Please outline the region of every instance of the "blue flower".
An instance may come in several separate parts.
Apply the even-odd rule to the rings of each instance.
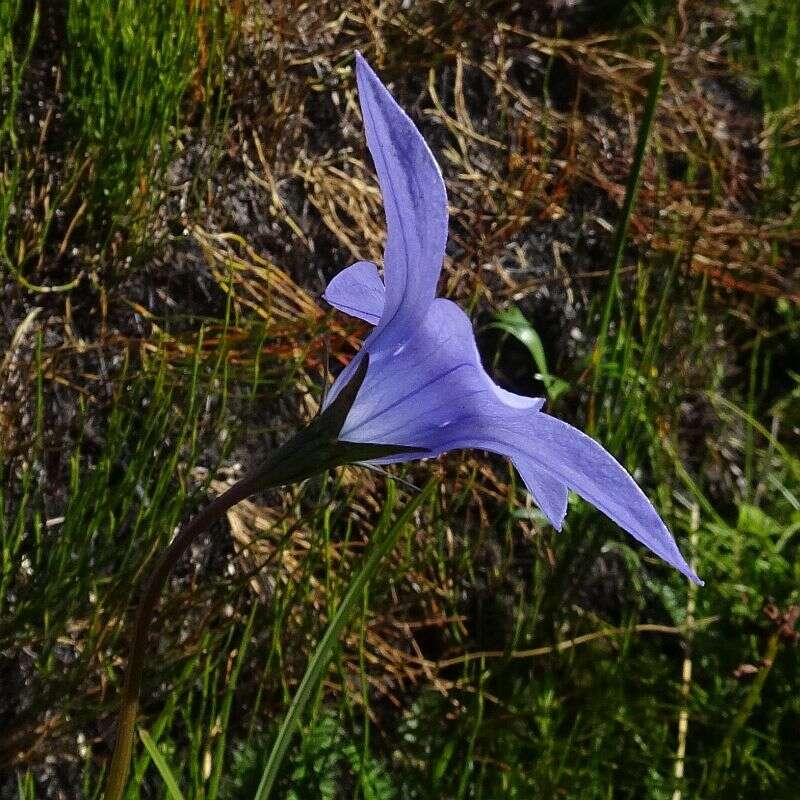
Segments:
[[[435,296],[444,255],[448,224],[447,196],[440,169],[421,135],[361,55],[356,55],[357,82],[368,146],[375,164],[384,202],[387,226],[383,282],[374,263],[359,261],[340,273],[328,284],[324,297],[332,306],[375,325],[361,349],[336,380],[324,404],[327,409],[356,375],[361,382],[337,437],[342,443],[401,447],[405,450],[369,460],[381,464],[434,456],[457,449],[474,448],[509,456],[539,507],[555,528],[560,530],[567,510],[568,492],[570,488],[691,580],[699,583],[655,509],[625,469],[598,442],[571,426],[541,411],[545,400],[512,394],[496,385],[482,367],[470,320],[455,303]]]

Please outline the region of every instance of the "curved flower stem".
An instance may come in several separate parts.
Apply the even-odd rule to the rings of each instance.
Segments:
[[[253,493],[264,485],[263,475],[257,473],[245,477],[212,501],[209,505],[182,527],[178,534],[158,559],[148,580],[139,604],[127,668],[119,717],[115,747],[105,791],[105,800],[120,800],[124,790],[130,764],[148,634],[151,630],[153,615],[166,580],[176,563],[199,534],[205,531],[230,508]]]
[[[366,354],[352,377],[333,402],[315,419],[274,452],[256,469],[210,503],[205,509],[183,526],[173,541],[158,559],[148,580],[139,604],[124,685],[115,746],[106,786],[105,800],[122,800],[130,764],[148,634],[151,630],[153,615],[166,580],[174,566],[196,537],[224,515],[229,508],[257,491],[298,482],[328,469],[419,449],[394,445],[349,443],[337,440],[338,435],[366,374],[369,358]]]

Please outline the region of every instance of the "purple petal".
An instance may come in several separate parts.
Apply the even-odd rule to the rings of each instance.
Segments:
[[[683,558],[671,534],[648,499],[625,469],[597,442],[579,430],[547,414],[537,413],[527,420],[527,427],[532,446],[528,445],[525,450],[530,459],[596,507],[648,548],[692,580],[700,584],[699,579]]]
[[[335,276],[328,285],[323,296],[328,303],[343,312],[364,320],[373,325],[378,325],[383,309],[385,300],[385,289],[375,264],[367,261],[358,261]]]
[[[494,407],[507,408],[495,385],[481,367],[470,321],[458,307],[449,300],[436,299],[419,325],[406,327],[397,331],[400,342],[387,346],[372,333],[363,347],[370,353],[370,366],[358,397],[340,434],[340,438],[348,441],[403,444],[407,439],[416,445],[415,439],[445,436],[447,428],[464,415],[474,412],[474,396],[486,397]],[[338,390],[341,376],[334,385],[332,392]],[[526,403],[538,402],[526,397]]]
[[[568,487],[551,475],[533,460],[517,455],[512,460],[523,481],[536,503],[556,530],[560,531],[567,511],[568,495]]]
[[[570,425],[541,412],[541,400],[516,396],[498,389],[481,366],[470,321],[456,304],[437,298],[418,327],[399,329],[391,347],[383,347],[370,336],[364,348],[370,352],[369,370],[339,436],[344,441],[412,446],[430,451],[434,455],[461,448],[483,449],[505,455],[514,461],[541,508],[557,528],[563,520],[567,486],[589,501],[651,550],[693,580],[698,580],[680,553],[672,537],[645,495],[621,465],[595,441]],[[408,460],[414,456],[400,455],[380,462]]]
[[[447,197],[440,170],[427,145],[409,117],[397,104],[362,56],[356,53],[356,68],[358,90],[368,146],[374,161],[383,197],[387,223],[387,240],[384,257],[386,301],[378,332],[383,330],[392,323],[415,324],[421,321],[434,297],[444,255],[448,223]],[[391,337],[395,331],[394,325],[385,335]]]

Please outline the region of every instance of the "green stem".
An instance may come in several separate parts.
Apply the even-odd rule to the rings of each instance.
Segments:
[[[154,613],[165,583],[174,566],[198,535],[204,532],[234,505],[257,491],[299,481],[338,464],[347,463],[349,452],[344,446],[328,437],[325,424],[315,421],[272,454],[262,465],[214,500],[205,509],[183,526],[173,541],[158,559],[150,575],[139,603],[131,646],[118,721],[117,736],[105,792],[105,800],[121,800],[125,788],[133,746],[134,736],[148,635],[154,627]]]
[[[365,563],[350,585],[313,654],[278,733],[261,778],[254,800],[267,800],[278,776],[281,764],[307,704],[314,690],[328,665],[337,641],[355,606],[383,558],[394,546],[399,536],[417,509],[430,498],[437,484],[436,479],[431,479],[420,493],[405,509],[385,536],[373,546]],[[391,507],[393,499],[393,485],[390,481],[386,506]]]
[[[628,177],[625,196],[620,219],[615,232],[613,247],[613,259],[601,321],[598,340],[592,356],[593,384],[590,399],[587,429],[591,435],[596,428],[595,399],[598,394],[601,375],[601,370],[614,301],[619,293],[619,271],[623,262],[630,221],[637,197],[645,155],[653,123],[666,63],[663,54],[659,54],[650,81],[643,115],[638,131],[632,167]]]
[[[342,442],[337,438],[366,374],[370,356],[365,353],[352,378],[326,409],[307,426],[274,452],[252,473],[238,482],[185,525],[157,561],[150,575],[139,604],[124,685],[115,746],[104,796],[106,800],[121,800],[129,771],[148,635],[153,627],[153,616],[164,585],[174,566],[196,537],[224,515],[229,508],[257,491],[294,483],[339,466],[417,450],[410,447]]]

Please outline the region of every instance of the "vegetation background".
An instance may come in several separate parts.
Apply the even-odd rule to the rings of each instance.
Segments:
[[[352,53],[359,47],[424,132],[446,176],[453,220],[441,291],[469,309],[486,365],[504,386],[548,398],[548,409],[593,433],[635,473],[707,583],[698,591],[575,497],[561,535],[547,525],[504,460],[466,452],[391,472],[412,484],[436,474],[441,484],[372,584],[316,697],[281,777],[280,798],[796,798],[800,779],[800,661],[796,644],[800,596],[800,7],[795,0],[630,0],[305,2],[301,0],[0,0],[0,504],[0,798],[97,798],[108,761],[132,609],[149,561],[179,523],[316,412],[328,350],[335,370],[352,356],[366,330],[360,323],[328,312],[317,298],[327,279],[356,258],[380,259],[384,222],[355,96]],[[404,482],[383,518],[387,477],[362,470],[348,469],[241,504],[183,560],[164,599],[147,674],[141,724],[151,747],[138,747],[129,799],[178,797],[161,776],[169,770],[185,798],[251,798],[273,735],[308,659],[367,544],[415,491]],[[644,152],[635,148],[661,54],[666,66]]]

